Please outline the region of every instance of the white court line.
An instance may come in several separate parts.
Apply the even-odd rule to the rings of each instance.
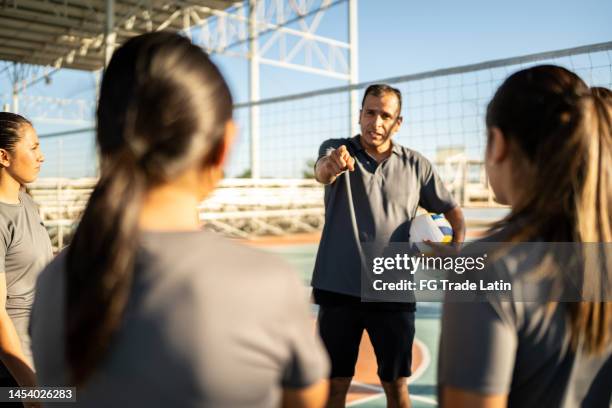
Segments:
[[[422,362],[408,380],[408,384],[413,383],[421,377],[427,369],[431,363],[431,356],[428,347],[421,341],[415,337],[414,342],[420,349],[422,353]],[[347,404],[346,406],[349,407],[357,406],[376,399],[380,398],[381,395],[384,395],[384,389],[380,386],[379,386],[353,381],[352,383],[357,386],[379,392],[379,393]],[[414,400],[437,406],[437,401],[431,398],[413,395],[411,393],[410,398]]]
[[[432,398],[422,396],[414,395],[411,394],[410,397],[411,400],[418,401],[435,406],[438,406],[438,401]]]
[[[438,404],[436,400],[428,397],[420,396],[411,394],[409,398],[413,401],[419,401],[430,405],[437,406]],[[380,394],[376,394],[360,400],[359,401],[355,401],[346,405],[348,407],[360,405],[365,403],[379,398],[384,395],[384,391]],[[379,388],[383,389],[380,386]]]
[[[351,407],[360,405],[376,399],[380,398],[381,395],[384,395],[384,391],[383,393],[376,394],[359,400],[358,401],[354,401],[350,403],[346,404],[346,407]]]
[[[369,384],[356,381],[352,381],[350,385],[354,385],[358,387],[367,389],[380,392],[384,392],[384,390],[382,386]]]

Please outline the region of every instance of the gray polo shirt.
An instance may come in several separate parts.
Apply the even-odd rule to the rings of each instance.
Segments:
[[[306,291],[295,271],[272,255],[228,241],[215,234],[199,232],[150,232],[143,234],[140,253],[137,258],[131,293],[121,326],[114,338],[108,352],[88,383],[77,390],[77,403],[65,406],[108,407],[280,407],[282,388],[303,388],[327,377],[328,363],[325,351],[313,328]],[[64,385],[67,373],[64,358],[65,253],[61,253],[40,275],[32,318],[32,345],[39,383],[43,385]]]
[[[52,248],[48,233],[39,215],[36,205],[31,197],[24,192],[19,192],[20,203],[16,204],[0,203],[0,279],[5,279],[7,292],[6,299],[6,310],[16,329],[21,345],[22,351],[27,359],[31,361],[30,340],[28,333],[28,327],[34,296],[36,280],[40,272],[52,257]],[[11,376],[4,365],[0,362],[0,377],[5,378]]]
[[[410,224],[420,206],[430,212],[439,213],[447,212],[457,205],[428,160],[417,152],[392,142],[392,155],[378,164],[361,146],[358,135],[352,138],[326,140],[319,148],[319,159],[330,154],[332,150],[344,145],[356,160],[355,171],[350,173],[350,179],[355,211],[361,242],[385,246],[388,242],[408,242]],[[312,281],[313,288],[357,297],[361,297],[360,261],[356,244],[354,239],[344,177],[338,177],[335,181],[325,187],[325,223],[316,259]]]
[[[508,407],[532,408],[551,407],[567,408],[582,407],[610,407],[612,394],[612,343],[608,345],[602,354],[590,355],[579,349],[575,353],[570,346],[567,303],[559,302],[553,314],[548,311],[551,287],[550,281],[534,281],[533,275],[543,257],[533,256],[538,247],[521,246],[514,249],[483,271],[484,274],[503,274],[512,285],[514,293],[539,292],[543,301],[502,300],[494,295],[486,301],[464,302],[444,302],[439,354],[438,381],[439,386],[450,386],[482,394],[508,394]],[[505,234],[503,230],[483,242],[503,242]]]

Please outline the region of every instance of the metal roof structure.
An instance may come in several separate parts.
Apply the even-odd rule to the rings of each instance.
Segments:
[[[105,62],[105,33],[111,32],[113,43],[120,44],[130,37],[150,31],[164,29],[186,30],[192,25],[194,15],[203,20],[240,2],[233,0],[182,0],[176,1],[156,0],[4,0],[0,4],[0,60],[11,61],[26,64],[93,71],[102,68]],[[112,15],[106,14],[110,8]],[[198,6],[195,11],[192,6]]]
[[[20,96],[26,89],[42,80],[50,83],[50,75],[64,68],[98,72],[108,63],[114,49],[131,37],[148,32],[167,29],[179,31],[190,37],[193,42],[211,54],[223,54],[247,58],[249,65],[249,99],[254,102],[260,100],[260,65],[268,65],[320,75],[356,84],[358,76],[357,15],[357,0],[0,0],[0,60],[4,65],[0,67],[0,74],[7,72],[12,84],[12,95],[0,95],[0,101],[4,109],[19,112],[24,106],[20,104]],[[342,3],[347,5],[347,41],[330,38],[317,34],[321,21],[327,10]],[[83,105],[94,106],[82,101],[56,100],[50,104],[44,99],[25,96],[33,105],[42,106],[44,110],[76,110],[76,115],[69,115],[74,120],[91,120],[92,109],[82,109]],[[252,178],[259,178],[259,107],[255,104],[249,107],[249,130]],[[356,134],[358,105],[357,92],[354,88],[350,93],[349,121],[352,131]],[[44,113],[30,118],[48,120],[53,118]],[[63,113],[58,119],[65,122]]]

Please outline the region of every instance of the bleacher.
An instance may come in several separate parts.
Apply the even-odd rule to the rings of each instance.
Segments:
[[[323,201],[323,189],[320,184],[313,180],[303,179],[224,179],[214,193],[199,206],[199,216],[204,226],[228,235],[247,238],[256,235],[281,235],[299,232],[310,232],[318,229],[322,226],[324,214]],[[69,241],[70,236],[84,209],[97,180],[93,178],[70,179],[52,178],[43,178],[28,186],[28,190],[39,205],[41,216],[50,233],[54,247],[61,248]]]
[[[248,238],[265,235],[285,235],[304,232],[312,232],[321,228],[324,222],[323,187],[313,179],[244,179],[223,179],[218,188],[199,207],[199,217],[204,227],[235,237]],[[68,179],[63,178],[42,178],[27,187],[39,206],[42,218],[49,231],[55,249],[61,248],[68,243],[75,226],[86,205],[97,179],[93,178]],[[447,186],[457,200],[464,208],[489,207],[493,206],[492,193],[479,174],[476,178],[469,176],[469,166],[475,163],[466,162],[459,167],[454,165],[450,167],[438,166],[442,176],[447,182]],[[459,176],[451,179],[444,177],[445,173],[451,172]],[[467,222],[479,222],[475,218]]]

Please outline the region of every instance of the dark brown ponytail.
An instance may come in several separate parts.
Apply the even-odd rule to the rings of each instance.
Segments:
[[[511,213],[494,228],[500,228],[511,223],[520,224],[522,228],[513,230],[510,241],[544,240],[550,242],[572,242],[583,243],[584,262],[580,269],[582,295],[588,302],[573,302],[568,306],[572,343],[576,347],[580,342],[587,352],[596,353],[605,349],[612,339],[612,303],[608,301],[612,294],[607,292],[612,281],[612,262],[603,254],[588,248],[589,243],[612,243],[612,145],[610,103],[592,92],[577,75],[561,67],[545,65],[522,70],[509,77],[501,86],[488,106],[486,122],[488,128],[498,127],[507,138],[512,151],[513,164],[516,168],[514,184],[521,186],[518,202],[514,204]]]
[[[232,118],[232,99],[228,87],[220,73],[204,51],[182,36],[166,32],[156,32],[132,38],[115,52],[103,78],[97,115],[97,140],[101,158],[101,177],[92,194],[67,255],[66,356],[71,384],[83,385],[109,351],[114,335],[121,324],[125,308],[129,299],[136,253],[138,246],[139,216],[144,196],[148,188],[170,180],[196,164],[204,165],[221,143],[226,122]]]

